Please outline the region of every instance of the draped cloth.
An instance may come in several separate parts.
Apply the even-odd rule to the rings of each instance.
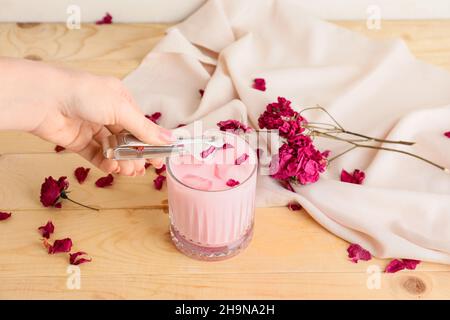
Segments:
[[[145,113],[162,112],[161,125],[171,128],[201,120],[204,128],[212,128],[221,120],[236,119],[257,127],[257,119],[268,103],[276,101],[278,96],[287,97],[298,112],[304,106],[321,104],[348,130],[385,139],[416,141],[415,146],[397,146],[450,168],[450,140],[442,134],[450,129],[450,73],[415,59],[402,40],[370,40],[359,34],[306,15],[294,0],[210,0],[184,21],[168,29],[166,34],[148,54],[137,69],[123,80]],[[396,153],[358,148],[333,161],[317,183],[304,186],[294,184],[295,193],[285,189],[275,180],[267,176],[258,175],[257,207],[284,206],[290,201],[297,200],[316,221],[332,233],[350,242],[359,244],[379,258],[395,257],[450,263],[450,175],[424,162]],[[367,176],[363,186],[341,182],[339,176],[342,169],[350,171],[357,168],[364,170]],[[343,150],[341,145],[322,139],[317,142],[321,150],[330,149],[333,155]],[[252,88],[254,78],[265,78],[267,86],[264,92]],[[324,113],[305,115],[311,121],[330,122]],[[203,98],[199,93],[199,89],[204,89]]]

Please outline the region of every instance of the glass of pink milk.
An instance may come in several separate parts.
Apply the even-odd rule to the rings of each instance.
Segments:
[[[253,231],[257,169],[257,160],[256,153],[242,137],[231,133],[216,132],[223,136],[224,146],[215,148],[207,146],[196,156],[189,154],[171,156],[167,160],[167,180],[171,238],[178,249],[190,257],[202,260],[221,260],[234,256],[247,246],[252,237]]]

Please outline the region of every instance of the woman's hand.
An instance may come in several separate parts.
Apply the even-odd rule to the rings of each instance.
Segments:
[[[139,139],[147,143],[156,144],[163,144],[169,142],[173,139],[170,131],[155,124],[146,118],[136,104],[128,91],[118,79],[110,77],[102,77],[83,72],[48,66],[42,63],[12,59],[0,59],[0,129],[22,130],[30,132],[44,139],[64,147],[79,154],[107,173],[113,172],[131,176],[145,174],[144,160],[126,161],[117,161],[104,158],[101,147],[101,140],[110,135],[125,130],[129,131]],[[152,163],[158,167],[162,165],[161,159]]]

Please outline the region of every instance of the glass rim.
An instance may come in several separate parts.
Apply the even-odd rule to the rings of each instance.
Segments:
[[[243,182],[236,186],[232,187],[228,189],[218,190],[203,190],[192,187],[184,183],[174,175],[171,169],[170,164],[170,157],[167,157],[165,162],[168,174],[178,183],[187,188],[193,190],[200,192],[210,193],[215,192],[213,193],[220,192],[224,192],[237,189],[242,186],[246,184],[246,182],[250,180],[256,173],[257,172],[258,162],[256,161],[255,163],[252,171],[249,175]],[[236,137],[244,141],[252,152],[254,159],[258,160],[257,159],[256,152],[245,139],[237,135],[230,133],[222,131],[216,130],[222,134],[227,135],[231,135]]]

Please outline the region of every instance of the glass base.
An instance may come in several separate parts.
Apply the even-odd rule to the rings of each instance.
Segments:
[[[225,246],[215,247],[207,247],[195,244],[187,240],[177,231],[175,227],[171,223],[170,228],[170,232],[171,238],[177,249],[186,255],[190,257],[198,260],[211,261],[215,261],[224,260],[232,257],[236,255],[246,248],[250,242],[252,238],[253,234],[253,225],[249,228],[245,234],[238,240]]]

